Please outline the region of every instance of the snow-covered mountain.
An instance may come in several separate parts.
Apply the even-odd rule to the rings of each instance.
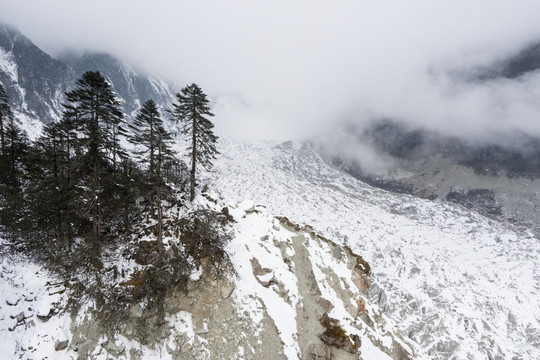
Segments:
[[[508,224],[489,219],[458,205],[415,198],[409,195],[392,193],[374,188],[329,165],[308,145],[289,143],[278,145],[255,143],[228,143],[222,150],[223,155],[217,166],[215,187],[221,189],[226,199],[250,198],[266,206],[270,213],[287,215],[293,222],[309,224],[324,236],[347,244],[371,264],[375,286],[368,290],[369,299],[380,306],[406,337],[420,345],[432,359],[540,359],[540,242],[528,231],[522,231]]]
[[[130,116],[147,100],[151,98],[160,106],[168,108],[173,97],[177,90],[174,86],[161,79],[143,74],[109,55],[88,53],[78,56],[72,55],[59,59],[55,59],[40,49],[16,29],[8,25],[0,24],[0,81],[4,86],[10,98],[12,109],[17,120],[28,130],[31,138],[38,134],[42,124],[60,119],[63,110],[64,92],[73,89],[76,80],[87,70],[99,70],[111,83],[113,89],[122,101],[125,113]]]
[[[193,206],[218,210],[225,208],[232,218],[233,239],[226,248],[237,275],[221,278],[205,271],[193,273],[186,291],[171,289],[165,300],[166,325],[158,331],[146,318],[143,323],[147,336],[140,337],[145,303],[135,305],[118,333],[108,334],[92,318],[91,304],[82,304],[77,315],[61,311],[69,299],[69,288],[57,283],[38,267],[2,258],[1,293],[5,301],[0,307],[2,351],[5,357],[91,358],[96,359],[364,359],[540,359],[540,242],[531,233],[485,217],[458,205],[426,200],[373,188],[328,163],[307,144],[289,143],[222,141],[214,172],[201,181],[209,186],[210,192],[198,196]],[[119,275],[130,271],[127,262],[117,262]],[[174,234],[164,241],[178,241]]]
[[[342,149],[346,146],[320,145],[320,151],[330,158],[337,165],[355,177],[376,187],[429,199],[441,199],[459,204],[493,218],[502,219],[527,228],[532,228],[539,236],[538,210],[540,206],[540,139],[519,132],[509,133],[475,141],[447,136],[438,132],[410,126],[406,124],[387,120],[374,122],[364,128],[350,126],[349,132],[354,135],[345,141],[349,148],[355,149],[360,144],[369,149],[382,165],[377,169],[369,169],[366,163],[366,156],[359,151],[355,153],[345,153]]]
[[[203,269],[192,274],[186,289],[169,289],[164,300],[165,324],[160,328],[148,322],[145,302],[133,306],[116,333],[95,320],[92,300],[72,298],[76,282],[59,282],[52,274],[23,258],[13,258],[0,251],[0,353],[2,358],[183,359],[487,359],[540,359],[540,240],[527,228],[532,222],[520,222],[521,228],[501,218],[489,218],[460,205],[444,202],[445,194],[434,201],[374,188],[328,162],[308,144],[221,141],[214,171],[201,180],[200,189],[208,185],[209,191],[198,196],[192,208],[210,208],[230,215],[233,238],[226,248],[237,276],[220,277]],[[14,28],[0,26],[0,79],[9,93],[16,117],[31,135],[37,135],[40,123],[55,120],[61,115],[63,95],[84,70],[102,70],[124,102],[125,111],[130,115],[149,96],[165,107],[175,89],[162,80],[144,76],[107,55],[93,54],[56,60],[40,50]],[[117,274],[127,284],[137,268],[131,259],[110,258]],[[518,196],[512,202],[528,210],[526,220],[535,219],[538,180],[533,180],[531,207]],[[71,302],[80,301],[77,314],[66,311]],[[178,234],[171,232],[163,242],[178,242]],[[449,166],[436,174],[452,174],[457,169]],[[422,184],[414,177],[415,185],[430,186],[432,177]],[[170,220],[176,216],[174,208],[165,215]],[[503,185],[499,193],[511,195]]]

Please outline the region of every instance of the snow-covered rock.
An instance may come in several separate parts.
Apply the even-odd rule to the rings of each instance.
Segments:
[[[431,359],[492,358],[540,358],[540,256],[540,242],[529,231],[490,219],[457,205],[420,199],[406,195],[391,193],[371,187],[330,165],[307,144],[290,143],[280,147],[268,142],[223,142],[220,147],[222,154],[215,167],[214,188],[218,188],[226,201],[233,202],[246,197],[266,206],[270,213],[285,215],[298,224],[309,224],[322,235],[348,245],[371,265],[372,278],[382,292],[373,287],[369,290],[370,298],[378,303],[406,337],[420,345]]]
[[[152,325],[144,302],[134,306],[117,333],[109,334],[92,318],[91,303],[81,305],[79,314],[73,318],[63,311],[69,297],[69,289],[35,264],[2,257],[0,290],[3,297],[16,305],[0,305],[0,358],[46,357],[51,359],[88,357],[95,359],[121,358],[200,359],[228,358],[241,359],[302,359],[306,358],[365,359],[393,359],[540,358],[539,272],[540,242],[530,234],[451,204],[427,201],[374,189],[329,165],[307,145],[292,143],[274,148],[267,143],[241,143],[223,142],[221,150],[224,155],[216,163],[212,189],[220,189],[210,197],[199,196],[197,206],[227,213],[233,221],[228,222],[233,236],[226,249],[236,274],[223,277],[210,267],[202,267],[192,274],[186,289],[169,289],[164,300],[165,326]],[[257,205],[252,211],[237,202],[247,198]],[[54,346],[68,340],[67,348],[59,351]],[[50,317],[47,322],[35,320],[46,312]]]

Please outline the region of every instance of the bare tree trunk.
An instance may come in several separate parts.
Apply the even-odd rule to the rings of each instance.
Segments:
[[[94,259],[97,265],[100,252],[101,215],[100,206],[100,185],[99,162],[99,146],[97,137],[99,128],[99,120],[97,114],[93,113],[92,116],[92,120],[94,124],[94,128],[95,134],[93,134],[96,138],[92,139],[91,151],[93,158],[93,207],[92,211],[93,231],[93,245]]]
[[[4,122],[3,118],[4,116],[3,114],[0,110],[0,132],[1,150],[2,154],[6,153],[5,152],[5,139]]]
[[[157,200],[158,221],[157,226],[157,244],[158,252],[161,253],[163,252],[163,244],[162,238],[163,220],[162,207],[161,198],[161,184],[160,186],[161,179],[158,179]]]
[[[96,261],[100,253],[100,235],[101,231],[100,224],[100,198],[99,189],[100,185],[99,176],[99,168],[97,156],[94,158],[93,171],[93,181],[94,185],[93,194],[94,198],[93,209],[93,214],[92,218],[93,222],[93,229],[94,241],[93,248],[95,259]]]
[[[192,123],[192,146],[191,163],[190,184],[190,201],[194,201],[195,191],[195,180],[196,158],[196,122],[195,118],[193,118]]]

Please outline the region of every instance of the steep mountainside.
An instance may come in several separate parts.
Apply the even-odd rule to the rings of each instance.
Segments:
[[[114,90],[122,100],[125,112],[129,115],[133,115],[140,105],[150,98],[154,99],[159,106],[168,107],[173,96],[176,91],[175,87],[160,79],[138,73],[125,64],[106,54],[86,54],[77,57],[72,56],[63,61],[55,59],[41,50],[26,37],[16,29],[8,25],[0,24],[0,80],[8,93],[16,119],[21,122],[27,124],[25,128],[30,130],[29,136],[33,137],[38,134],[42,124],[59,119],[63,110],[64,92],[73,88],[75,82],[85,70],[100,70],[113,85]]]
[[[475,79],[486,80],[501,77],[512,79],[518,78],[526,75],[531,72],[538,71],[540,68],[540,43],[536,42],[524,48],[516,54],[493,65],[491,67],[480,70]]]
[[[540,242],[530,234],[452,204],[419,199],[408,195],[391,193],[371,187],[329,164],[308,145],[289,142],[284,144],[222,141],[214,172],[201,179],[201,188],[206,184],[212,190],[198,196],[191,207],[211,209],[227,215],[232,238],[226,248],[235,274],[220,278],[214,269],[205,265],[191,274],[186,288],[168,288],[164,301],[164,320],[161,327],[145,301],[133,305],[114,331],[95,320],[96,304],[80,297],[79,311],[69,314],[64,310],[85,275],[77,274],[68,282],[58,282],[38,266],[19,261],[1,254],[0,291],[6,303],[0,306],[0,353],[6,358],[171,359],[357,359],[365,360],[442,359],[540,359],[540,314],[538,304],[540,284]],[[107,269],[115,266],[116,291],[125,291],[124,286],[136,286],[137,265],[132,258],[111,258],[103,266]],[[191,210],[174,206],[166,214],[167,223],[174,224],[180,213]],[[171,227],[164,244],[178,243],[180,234]],[[145,232],[138,241],[148,241],[152,237]]]
[[[0,80],[4,86],[9,97],[16,119],[27,124],[33,124],[27,129],[40,128],[42,122],[48,122],[61,116],[63,96],[69,85],[73,83],[75,76],[74,71],[67,65],[54,59],[42,51],[16,29],[9,26],[0,24]]]
[[[227,249],[236,274],[225,277],[217,276],[217,270],[205,265],[190,276],[186,289],[170,288],[164,300],[165,317],[162,326],[157,326],[153,313],[148,310],[149,304],[143,301],[132,306],[127,317],[121,320],[120,332],[111,332],[106,324],[98,323],[94,318],[95,305],[83,299],[78,313],[70,314],[65,311],[68,300],[72,300],[77,276],[65,283],[57,281],[38,266],[0,256],[1,272],[0,292],[7,302],[0,307],[0,353],[4,357],[63,359],[67,358],[122,359],[323,359],[347,360],[358,359],[404,360],[427,357],[422,350],[403,336],[396,325],[370,298],[381,291],[372,283],[369,264],[350,249],[318,235],[309,226],[299,226],[282,217],[272,217],[263,206],[246,201],[225,207],[233,220],[234,237]],[[223,200],[204,193],[196,201],[195,207],[221,209]],[[134,274],[128,259],[115,263],[125,283],[133,283],[129,274]],[[167,241],[179,241],[173,237]]]
[[[506,144],[489,143],[474,144],[455,138],[451,138],[429,131],[409,128],[402,124],[388,121],[376,123],[364,130],[353,130],[357,135],[357,141],[368,144],[381,154],[386,155],[387,168],[376,173],[365,171],[361,163],[350,158],[338,157],[328,152],[334,163],[354,176],[375,186],[388,190],[415,195],[423,198],[448,200],[474,210],[491,217],[504,219],[533,230],[540,235],[540,225],[538,221],[540,205],[540,140],[523,134],[508,134],[505,138]]]
[[[87,70],[92,69],[101,71],[103,75],[111,81],[114,90],[124,101],[124,111],[134,117],[136,112],[145,101],[151,98],[158,104],[167,106],[172,102],[174,94],[178,91],[173,86],[160,79],[138,73],[127,65],[107,54],[101,53],[86,53],[81,56],[67,56],[61,59],[73,68],[78,77]]]
[[[225,199],[251,198],[257,203],[265,204],[269,212],[286,215],[295,222],[310,224],[325,236],[349,244],[352,250],[362,255],[371,266],[373,280],[377,285],[368,290],[368,298],[380,306],[406,336],[421,346],[431,359],[481,359],[540,358],[540,316],[538,304],[540,284],[540,242],[529,232],[522,232],[509,225],[482,216],[456,205],[419,199],[408,195],[391,193],[374,188],[327,164],[310,146],[288,143],[273,147],[269,144],[253,143],[228,143],[222,149],[223,156],[217,166],[216,187],[222,189]]]

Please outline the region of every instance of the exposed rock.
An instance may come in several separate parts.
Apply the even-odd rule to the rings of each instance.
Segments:
[[[221,289],[221,294],[224,299],[226,299],[230,297],[235,288],[235,284],[233,282],[229,282],[229,283],[224,285]]]
[[[263,268],[260,264],[257,258],[252,258],[251,261],[252,270],[253,274],[258,282],[264,287],[268,287],[274,282],[274,278],[272,270],[268,268]]]
[[[131,337],[135,332],[135,327],[133,323],[131,322],[130,322],[124,327],[123,331],[124,333],[127,337]]]
[[[117,357],[123,354],[125,350],[125,346],[121,343],[117,344],[116,343],[115,341],[110,341],[110,340],[103,344],[102,343],[102,347],[110,354],[116,357]]]
[[[281,230],[280,229],[280,221],[278,219],[274,219],[273,222],[273,229],[277,231]]]
[[[190,351],[193,347],[189,342],[186,342],[183,346],[182,344],[181,351],[182,353],[186,353]]]
[[[10,306],[15,306],[19,303],[20,299],[19,297],[11,296],[6,299],[6,304]]]
[[[141,305],[142,304],[137,304],[133,306],[132,307],[130,311],[131,316],[138,318],[141,318],[143,315],[143,309]]]
[[[356,274],[351,278],[352,282],[356,285],[360,292],[364,293],[366,292],[368,287],[366,283],[366,279],[365,275],[357,274]]]
[[[44,322],[48,321],[54,313],[54,310],[51,308],[47,307],[48,309],[49,310],[45,310],[45,308],[39,310],[36,315],[37,315],[38,319]]]
[[[250,213],[254,211],[255,209],[255,204],[250,200],[245,200],[238,204],[238,208],[242,210],[247,213]]]
[[[363,298],[359,298],[357,301],[357,316],[360,316],[364,314],[365,310],[365,300]]]
[[[356,334],[347,335],[344,329],[340,326],[338,321],[329,317],[325,314],[321,320],[321,323],[325,329],[323,333],[320,335],[320,339],[327,345],[339,348],[351,353],[355,353],[361,344],[360,338]]]
[[[393,343],[393,356],[394,360],[409,360],[413,359],[412,355],[399,343],[394,340]]]
[[[21,312],[14,317],[17,321],[18,324],[24,322],[25,318],[26,318],[24,312]]]
[[[319,360],[329,360],[334,359],[331,348],[327,345],[323,343],[312,343],[314,344],[310,344],[309,348],[307,349],[308,359]]]
[[[332,249],[332,254],[335,258],[339,260],[341,259],[343,255],[342,254],[341,247],[337,246],[334,246]]]
[[[59,341],[55,343],[54,349],[57,351],[60,351],[66,349],[69,343],[69,341],[67,340],[62,340],[64,341]]]

